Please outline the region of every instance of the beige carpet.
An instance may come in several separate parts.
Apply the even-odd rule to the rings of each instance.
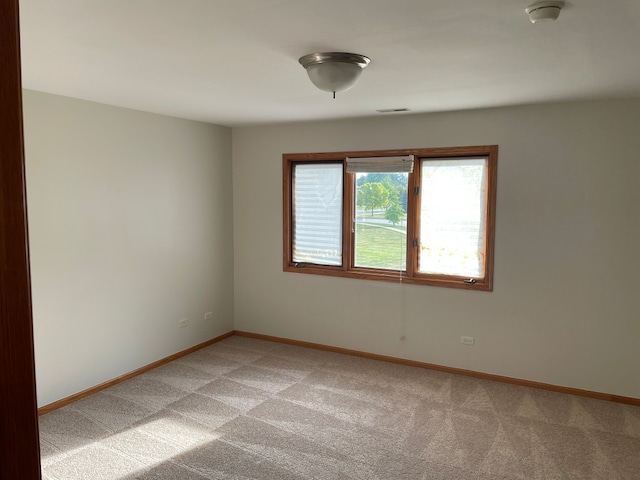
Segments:
[[[319,479],[480,479],[485,480],[516,479],[640,479],[640,407],[570,396],[343,355],[235,336],[44,416],[40,418],[43,479],[72,480],[158,479],[193,480],[216,479]]]

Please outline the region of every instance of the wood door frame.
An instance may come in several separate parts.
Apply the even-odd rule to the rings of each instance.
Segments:
[[[14,479],[37,480],[41,478],[37,408],[35,385],[35,371],[27,225],[20,57],[19,24],[19,0],[1,0],[0,5],[0,94],[0,210],[0,479]]]

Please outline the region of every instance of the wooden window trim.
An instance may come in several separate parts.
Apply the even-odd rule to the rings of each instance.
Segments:
[[[480,146],[382,150],[283,154],[283,271],[290,272],[392,282],[456,288],[475,291],[493,291],[497,182],[498,145]],[[348,157],[404,156],[413,154],[416,160],[414,164],[414,173],[409,175],[409,196],[407,204],[407,217],[414,220],[407,222],[407,263],[405,271],[384,270],[358,267],[354,266],[354,237],[351,233],[352,214],[348,210],[353,206],[354,175],[343,171],[343,221],[342,244],[342,266],[327,266],[312,264],[296,264],[292,262],[292,183],[293,165],[306,162],[343,161]],[[410,193],[420,185],[420,160],[426,158],[455,158],[486,157],[488,161],[488,178],[485,250],[485,276],[474,283],[465,283],[466,277],[418,273],[418,254],[410,254],[414,248],[412,240],[418,236],[420,219],[417,214],[419,207],[419,197]]]

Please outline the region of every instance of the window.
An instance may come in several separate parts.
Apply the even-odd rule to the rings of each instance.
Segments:
[[[284,271],[291,272],[410,283],[489,291],[493,289],[493,263],[498,146],[302,154],[283,154]]]
[[[295,223],[292,240],[292,261],[296,263],[309,263],[321,265],[341,265],[342,251],[342,220],[343,168],[341,163],[325,163],[297,164],[293,171],[293,196],[296,200],[292,206]]]

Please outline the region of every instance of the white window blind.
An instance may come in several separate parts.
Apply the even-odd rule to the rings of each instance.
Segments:
[[[486,208],[488,173],[488,160],[484,158],[423,160],[421,164],[422,179],[421,183],[419,272],[423,273],[457,275],[472,278],[483,277],[485,269]]]
[[[341,163],[329,163],[325,164],[301,164],[295,165],[293,175],[293,229],[292,236],[293,246],[292,261],[298,263],[311,263],[325,265],[342,265],[342,207],[343,185],[343,167]]]
[[[349,157],[346,158],[347,172],[352,173],[382,172],[402,172],[411,173],[413,170],[414,155],[404,155],[406,156],[386,157],[361,157],[363,158]]]

